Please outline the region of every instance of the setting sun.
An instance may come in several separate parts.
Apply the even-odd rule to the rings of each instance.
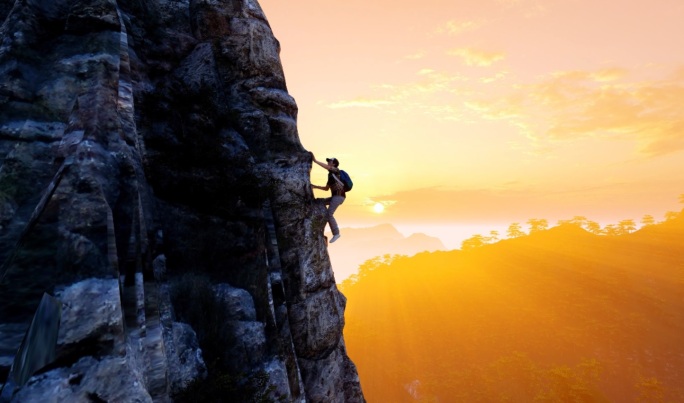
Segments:
[[[373,206],[373,211],[378,214],[382,213],[384,210],[384,206],[382,203],[378,202]]]
[[[423,232],[436,237],[436,225],[448,227],[449,235],[476,225],[481,232],[540,215],[552,222],[581,215],[606,223],[677,209],[676,199],[684,179],[684,144],[682,140],[684,87],[681,24],[684,8],[679,0],[617,2],[512,0],[455,1],[435,0],[397,4],[388,0],[339,2],[260,0],[274,34],[282,46],[281,54],[288,91],[298,105],[297,126],[302,146],[317,153],[335,155],[357,185],[336,215],[342,224],[360,227],[381,224],[424,225]],[[325,183],[327,173],[317,169],[311,172],[314,183]],[[392,209],[381,210],[374,205],[377,200],[392,201]],[[461,243],[454,234],[451,246]],[[355,21],[355,29],[349,31],[349,21]]]

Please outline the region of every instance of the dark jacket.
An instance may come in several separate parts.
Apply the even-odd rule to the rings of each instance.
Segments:
[[[339,196],[346,197],[346,193],[344,190],[344,186],[338,181],[339,177],[339,169],[335,168],[333,170],[329,170],[328,177],[327,186],[330,188],[332,196]],[[334,174],[337,178],[333,177]]]

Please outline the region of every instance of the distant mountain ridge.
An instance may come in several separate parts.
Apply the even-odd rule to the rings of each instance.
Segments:
[[[391,224],[382,224],[371,227],[361,228],[341,228],[342,236],[336,243],[329,245],[328,252],[330,256],[336,280],[338,283],[357,272],[359,266],[368,259],[388,254],[413,255],[420,252],[429,251],[446,250],[445,246],[440,239],[420,233],[414,233],[407,237],[402,234]]]
[[[368,401],[446,401],[491,402],[504,401],[591,402],[684,401],[684,304],[684,211],[675,218],[621,236],[599,236],[569,224],[464,251],[423,253],[410,257],[400,257],[365,265],[358,277],[342,283],[341,288],[347,299],[345,338],[350,356],[356,361]]]

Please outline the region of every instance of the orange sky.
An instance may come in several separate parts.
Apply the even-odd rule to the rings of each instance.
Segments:
[[[684,193],[684,82],[684,1],[674,0],[426,0],[419,2],[350,0],[260,0],[263,9],[279,42],[288,89],[299,105],[298,127],[302,144],[320,158],[336,156],[356,184],[337,216],[341,226],[381,223],[446,223],[493,226],[534,218],[563,219],[582,214],[595,221],[610,222],[651,214],[660,219],[667,210],[679,210],[678,195]],[[324,185],[326,172],[314,166],[312,182]],[[386,205],[385,213],[374,214],[371,206],[378,201]]]

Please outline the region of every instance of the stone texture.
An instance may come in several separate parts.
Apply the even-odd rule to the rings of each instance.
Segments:
[[[253,300],[250,294],[245,290],[233,287],[228,284],[222,283],[224,284],[218,284],[213,287],[215,294],[215,296],[221,306],[226,312],[229,319],[236,321],[256,321],[256,311]]]
[[[253,370],[263,362],[267,353],[265,329],[265,323],[257,320],[256,309],[251,295],[245,290],[233,287],[228,284],[223,283],[213,286],[214,295],[220,311],[224,313],[225,320],[221,325],[225,328],[224,332],[231,335],[234,341],[225,347],[223,351],[224,359],[230,370],[236,372]]]
[[[168,401],[183,389],[209,385],[216,376],[267,373],[264,389],[256,392],[247,380],[236,383],[246,392],[294,401],[364,402],[356,370],[346,354],[342,335],[345,298],[337,291],[323,235],[325,209],[312,195],[309,179],[312,160],[298,139],[296,101],[288,94],[277,42],[258,3],[253,0],[152,0],[143,2],[127,0],[0,1],[0,124],[0,333],[0,378],[8,372],[8,365],[44,291],[61,299],[64,313],[55,363],[16,392],[15,400],[68,401]],[[201,316],[205,312],[222,319],[218,328]],[[178,297],[182,289],[195,300]]]
[[[57,342],[61,346],[67,346],[75,344],[82,340],[88,339],[95,340],[99,343],[105,344],[109,343],[113,345],[115,339],[123,337],[124,332],[123,315],[117,280],[88,279],[71,285],[60,291],[56,291],[55,296],[62,302],[62,319]]]
[[[346,351],[342,343],[326,355],[315,360],[300,359],[300,363],[304,377],[304,383],[308,393],[308,397],[310,401],[323,402],[344,402],[358,398],[360,391],[358,384],[358,378],[354,379],[348,379],[347,377],[350,373],[346,356]]]
[[[89,356],[83,358],[70,367],[60,368],[33,377],[26,386],[18,390],[12,401],[21,402],[42,402],[49,403],[102,401],[121,402],[152,402],[153,400],[145,388],[141,375],[137,370],[126,358],[117,357],[98,359]]]
[[[207,370],[194,330],[189,325],[182,323],[174,322],[172,326],[173,340],[166,345],[173,345],[173,350],[176,357],[170,360],[169,380],[171,392],[177,392],[185,388],[192,382],[196,380],[205,378]]]
[[[293,337],[298,356],[310,359],[328,356],[331,350],[339,346],[343,324],[344,297],[334,287],[322,291],[292,306],[290,318],[290,325],[292,329]]]

